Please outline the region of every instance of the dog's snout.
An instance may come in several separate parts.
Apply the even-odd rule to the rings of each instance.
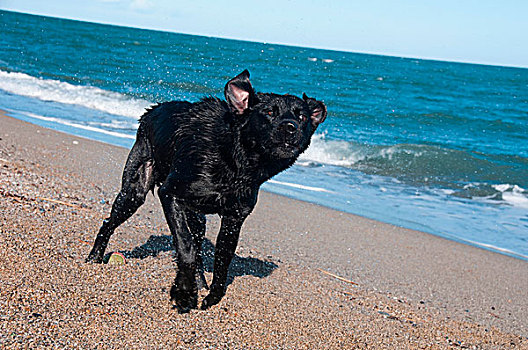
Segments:
[[[295,135],[298,129],[298,125],[295,123],[291,121],[283,121],[279,126],[283,133],[288,136],[292,136]]]
[[[296,125],[290,122],[286,124],[286,131],[291,134],[295,133],[297,129]]]

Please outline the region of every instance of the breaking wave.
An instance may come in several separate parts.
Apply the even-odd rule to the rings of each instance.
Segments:
[[[148,101],[112,91],[90,86],[71,84],[67,82],[57,80],[38,78],[24,73],[16,72],[7,72],[0,69],[0,89],[13,94],[34,98],[45,101],[50,101],[73,105],[77,105],[111,114],[124,116],[138,119],[144,112],[145,108],[152,104]]]
[[[495,155],[491,156],[477,153],[445,148],[434,145],[402,144],[388,145],[372,145],[340,140],[330,140],[323,134],[318,134],[313,138],[312,143],[305,153],[301,155],[297,164],[306,167],[324,164],[354,169],[369,174],[391,177],[411,185],[441,188],[444,193],[457,197],[490,200],[496,203],[500,202],[519,207],[528,207],[528,184],[524,169],[528,169],[528,159],[519,157],[505,155],[499,156]]]

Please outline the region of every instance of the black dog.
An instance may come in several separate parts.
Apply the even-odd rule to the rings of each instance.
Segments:
[[[110,237],[116,228],[131,216],[143,203],[148,192],[159,186],[158,194],[173,238],[178,271],[170,293],[180,311],[185,312],[197,307],[197,288],[208,288],[203,273],[201,250],[206,224],[205,214],[219,214],[221,218],[221,227],[217,238],[214,265],[214,274],[209,295],[203,300],[201,308],[205,309],[218,303],[224,295],[228,270],[238,242],[241,226],[256,204],[259,186],[273,176],[291,166],[302,152],[306,149],[316,128],[327,117],[325,104],[303,94],[303,99],[290,95],[280,95],[268,93],[255,93],[249,80],[249,72],[245,70],[226,84],[224,91],[227,102],[209,96],[196,103],[177,101],[162,103],[151,108],[141,117],[136,141],[128,157],[122,179],[122,188],[113,204],[110,217],[103,222],[87,261],[101,263]]]

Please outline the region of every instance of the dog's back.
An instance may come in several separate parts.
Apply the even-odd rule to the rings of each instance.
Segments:
[[[187,177],[194,177],[205,172],[207,168],[212,166],[217,168],[222,166],[221,161],[225,158],[224,151],[232,151],[234,129],[230,119],[226,118],[231,115],[225,103],[215,98],[207,98],[199,102],[191,103],[184,101],[174,101],[162,103],[150,108],[141,118],[137,136],[147,139],[152,151],[154,170],[155,182],[159,184],[163,182],[171,170],[172,166],[186,163]]]

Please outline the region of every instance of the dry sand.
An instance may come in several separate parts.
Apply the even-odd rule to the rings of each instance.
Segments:
[[[150,195],[145,205],[112,236],[108,251],[121,251],[128,257],[126,265],[94,265],[83,263],[102,219],[107,216],[117,190],[127,150],[42,128],[1,115],[0,123],[0,348],[171,349],[431,349],[458,348],[483,349],[528,349],[528,262],[442,239],[434,236],[335,211],[315,205],[261,192],[257,208],[244,225],[236,257],[231,269],[232,282],[222,303],[207,311],[194,311],[181,316],[171,306],[168,292],[175,273],[167,228],[157,200]],[[211,270],[211,254],[219,219],[211,215],[208,219],[206,269]]]

